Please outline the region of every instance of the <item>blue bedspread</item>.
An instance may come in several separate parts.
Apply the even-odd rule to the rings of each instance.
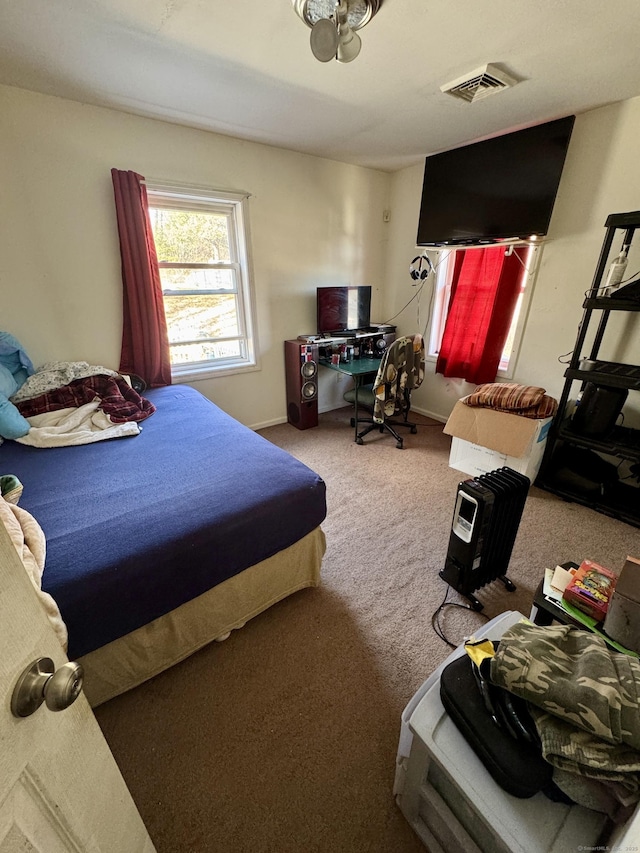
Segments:
[[[238,422],[189,386],[179,385],[146,391],[145,395],[158,409],[143,425],[138,436],[72,447],[39,449],[7,441],[0,448],[0,474],[16,474],[25,486],[19,505],[34,515],[45,532],[48,548],[42,587],[56,599],[69,631],[69,655],[77,658],[163,615],[224,580],[290,546],[318,526],[326,516],[325,482],[305,465]]]

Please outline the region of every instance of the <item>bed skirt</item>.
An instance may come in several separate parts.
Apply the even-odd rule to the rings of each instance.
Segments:
[[[176,664],[215,639],[220,639],[272,605],[299,590],[319,584],[321,563],[326,547],[324,532],[318,527],[296,543],[275,555],[245,570],[154,621],[77,659],[85,670],[84,693],[91,706],[95,707],[131,689]]]

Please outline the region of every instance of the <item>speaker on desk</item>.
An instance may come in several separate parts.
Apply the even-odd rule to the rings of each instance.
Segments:
[[[395,333],[385,333],[375,338],[374,343],[374,349],[378,355],[382,355],[389,346],[395,341],[396,337]]]
[[[318,345],[305,343],[298,340],[286,340],[285,345],[285,363],[287,406],[287,418],[289,423],[301,430],[318,426]]]

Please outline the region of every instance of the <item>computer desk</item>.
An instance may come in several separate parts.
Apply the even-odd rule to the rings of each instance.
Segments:
[[[322,358],[318,360],[320,364],[330,369],[352,377],[354,382],[355,398],[354,402],[355,412],[354,416],[355,428],[355,433],[354,442],[357,437],[358,431],[358,393],[359,389],[364,382],[365,377],[377,374],[380,364],[381,358],[361,358],[346,362],[332,363],[331,359]]]

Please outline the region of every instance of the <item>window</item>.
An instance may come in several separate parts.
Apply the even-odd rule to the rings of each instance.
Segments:
[[[246,234],[247,228],[246,194],[171,187],[146,181],[149,211],[159,265],[169,339],[172,374],[181,378],[231,371],[256,367],[256,350]]]
[[[511,323],[502,353],[497,374],[503,378],[509,378],[514,370],[515,362],[522,336],[528,303],[531,297],[532,280],[537,262],[540,246],[528,245],[523,256],[522,274],[520,280],[518,297],[511,318]],[[427,353],[432,358],[437,358],[440,348],[450,302],[456,255],[457,252],[473,251],[473,249],[465,250],[443,250],[435,264],[436,276]]]

